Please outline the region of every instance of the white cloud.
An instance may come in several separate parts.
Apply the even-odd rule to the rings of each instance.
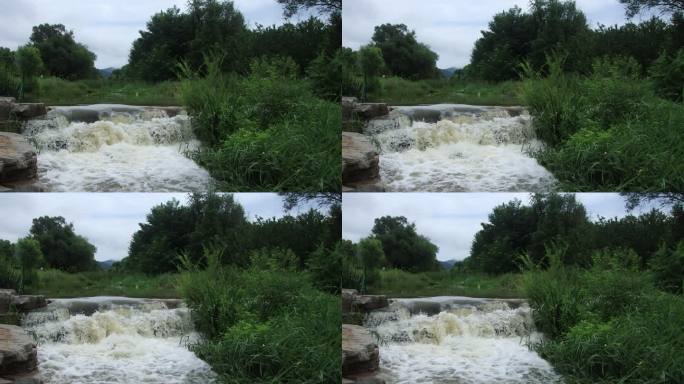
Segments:
[[[417,39],[429,45],[440,57],[437,65],[441,68],[453,66],[462,67],[469,63],[474,42],[480,37],[480,31],[487,29],[489,23],[495,14],[509,9],[516,5],[524,10],[528,9],[529,2],[525,0],[426,0],[422,1],[408,0],[345,0],[343,4],[343,45],[356,49],[370,41],[375,26],[385,23],[395,24],[402,23],[416,31]],[[591,26],[596,26],[599,22],[606,25],[625,24],[624,7],[616,0],[577,0],[578,8],[584,11]]]

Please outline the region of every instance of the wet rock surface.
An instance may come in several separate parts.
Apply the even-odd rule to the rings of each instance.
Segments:
[[[357,375],[363,375],[377,371],[379,366],[379,350],[377,344],[373,339],[369,331],[365,328],[361,326],[346,324],[342,324],[342,352],[343,356],[342,371],[343,377],[349,378],[353,378]]]
[[[21,328],[17,326],[7,325],[0,325],[0,378],[6,382],[18,384],[20,383],[25,384],[33,383],[38,384],[43,382],[37,369],[37,350],[36,345],[32,338]]]
[[[369,137],[362,134],[349,132],[342,132],[343,181],[343,185],[356,190],[377,191],[383,190],[379,178],[379,154]]]
[[[33,148],[23,135],[12,133],[0,132],[0,183],[2,184],[21,181],[34,180],[37,174],[37,154]]]

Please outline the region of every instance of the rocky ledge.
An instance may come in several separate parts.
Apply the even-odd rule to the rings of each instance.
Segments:
[[[10,383],[17,384],[42,384],[43,381],[38,371],[37,352],[36,344],[30,336],[21,328],[17,326],[0,324],[0,384]]]
[[[378,346],[367,329],[361,326],[346,324],[342,324],[342,369],[343,383],[370,384],[383,384],[386,382],[377,375],[379,367],[379,350]]]
[[[0,191],[14,190],[15,191],[35,191],[40,188],[36,186],[37,178],[37,153],[25,137],[19,134],[6,132],[0,132]]]
[[[359,133],[347,132],[342,132],[343,184],[345,191],[382,192],[384,189],[379,177],[379,154],[369,137]]]

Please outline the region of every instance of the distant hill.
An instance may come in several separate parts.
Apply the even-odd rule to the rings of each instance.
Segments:
[[[102,269],[107,270],[113,267],[111,266],[117,261],[113,260],[108,260],[104,261],[97,261],[98,264]]]
[[[109,68],[101,69],[97,69],[97,70],[100,74],[102,76],[106,78],[112,77],[111,76],[113,71],[117,70],[119,68],[107,67]]]
[[[457,261],[458,260],[452,259],[451,260],[441,261],[438,260],[438,262],[443,269],[447,270],[451,270],[453,266]]]
[[[441,74],[444,78],[451,78],[453,75],[459,68],[454,67],[450,67],[450,68],[443,69],[439,69],[439,70]]]

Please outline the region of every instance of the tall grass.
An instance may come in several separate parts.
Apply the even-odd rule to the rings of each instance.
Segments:
[[[516,82],[491,83],[468,81],[460,81],[440,79],[413,81],[396,77],[382,78],[377,90],[369,94],[369,101],[384,102],[393,105],[410,105],[447,103],[481,105],[499,105],[503,106],[520,105],[517,88],[520,85]]]
[[[157,106],[168,106],[179,105],[180,99],[179,82],[168,81],[154,84],[137,81],[121,81],[110,79],[101,79],[69,81],[54,77],[38,78],[41,91],[40,95],[27,95],[28,99],[35,102],[41,102],[51,105],[71,105],[104,103]]]
[[[208,257],[207,269],[201,269],[186,262],[186,270],[180,279],[180,290],[192,311],[197,329],[206,337],[192,347],[199,357],[208,362],[225,383],[326,383],[339,382],[341,341],[340,337],[341,307],[340,297],[316,290],[305,273],[290,271],[252,268],[243,270],[221,266],[216,257]]]
[[[561,265],[553,251],[549,254],[550,266],[547,270],[529,269],[525,274],[523,284],[533,310],[536,326],[548,336],[534,348],[571,382],[584,383],[680,383],[684,378],[684,356],[680,353],[684,340],[681,330],[684,326],[684,297],[663,293],[655,289],[652,278],[649,273],[639,271],[624,261],[631,259],[620,252],[597,253],[594,257],[594,266],[586,271]]]
[[[437,296],[448,295],[478,297],[507,298],[520,298],[523,294],[519,286],[521,274],[507,274],[496,276],[491,276],[483,274],[464,273],[445,271],[441,271],[414,273],[404,271],[397,269],[381,270],[379,280],[369,286],[369,293],[382,294],[395,297]]]
[[[214,178],[218,180],[222,189],[236,191],[293,191],[304,192],[335,191],[340,189],[341,149],[339,142],[339,132],[341,124],[341,112],[339,104],[325,101],[315,97],[307,80],[295,78],[296,71],[288,60],[274,61],[257,61],[252,66],[252,75],[242,78],[220,72],[220,60],[208,57],[204,70],[200,73],[193,72],[182,66],[183,77],[182,94],[183,101],[193,119],[193,127],[197,135],[206,146],[196,156],[197,161],[209,170]]]
[[[630,60],[608,60],[596,61],[593,76],[583,78],[562,72],[562,59],[550,57],[548,64],[548,75],[543,77],[527,68],[525,80],[521,89],[521,96],[534,118],[533,123],[538,137],[548,145],[536,155],[540,163],[550,170],[561,182],[561,189],[577,191],[608,191],[649,192],[677,190],[684,190],[684,164],[677,160],[684,156],[684,106],[656,97],[649,82],[635,77],[637,72]]]

